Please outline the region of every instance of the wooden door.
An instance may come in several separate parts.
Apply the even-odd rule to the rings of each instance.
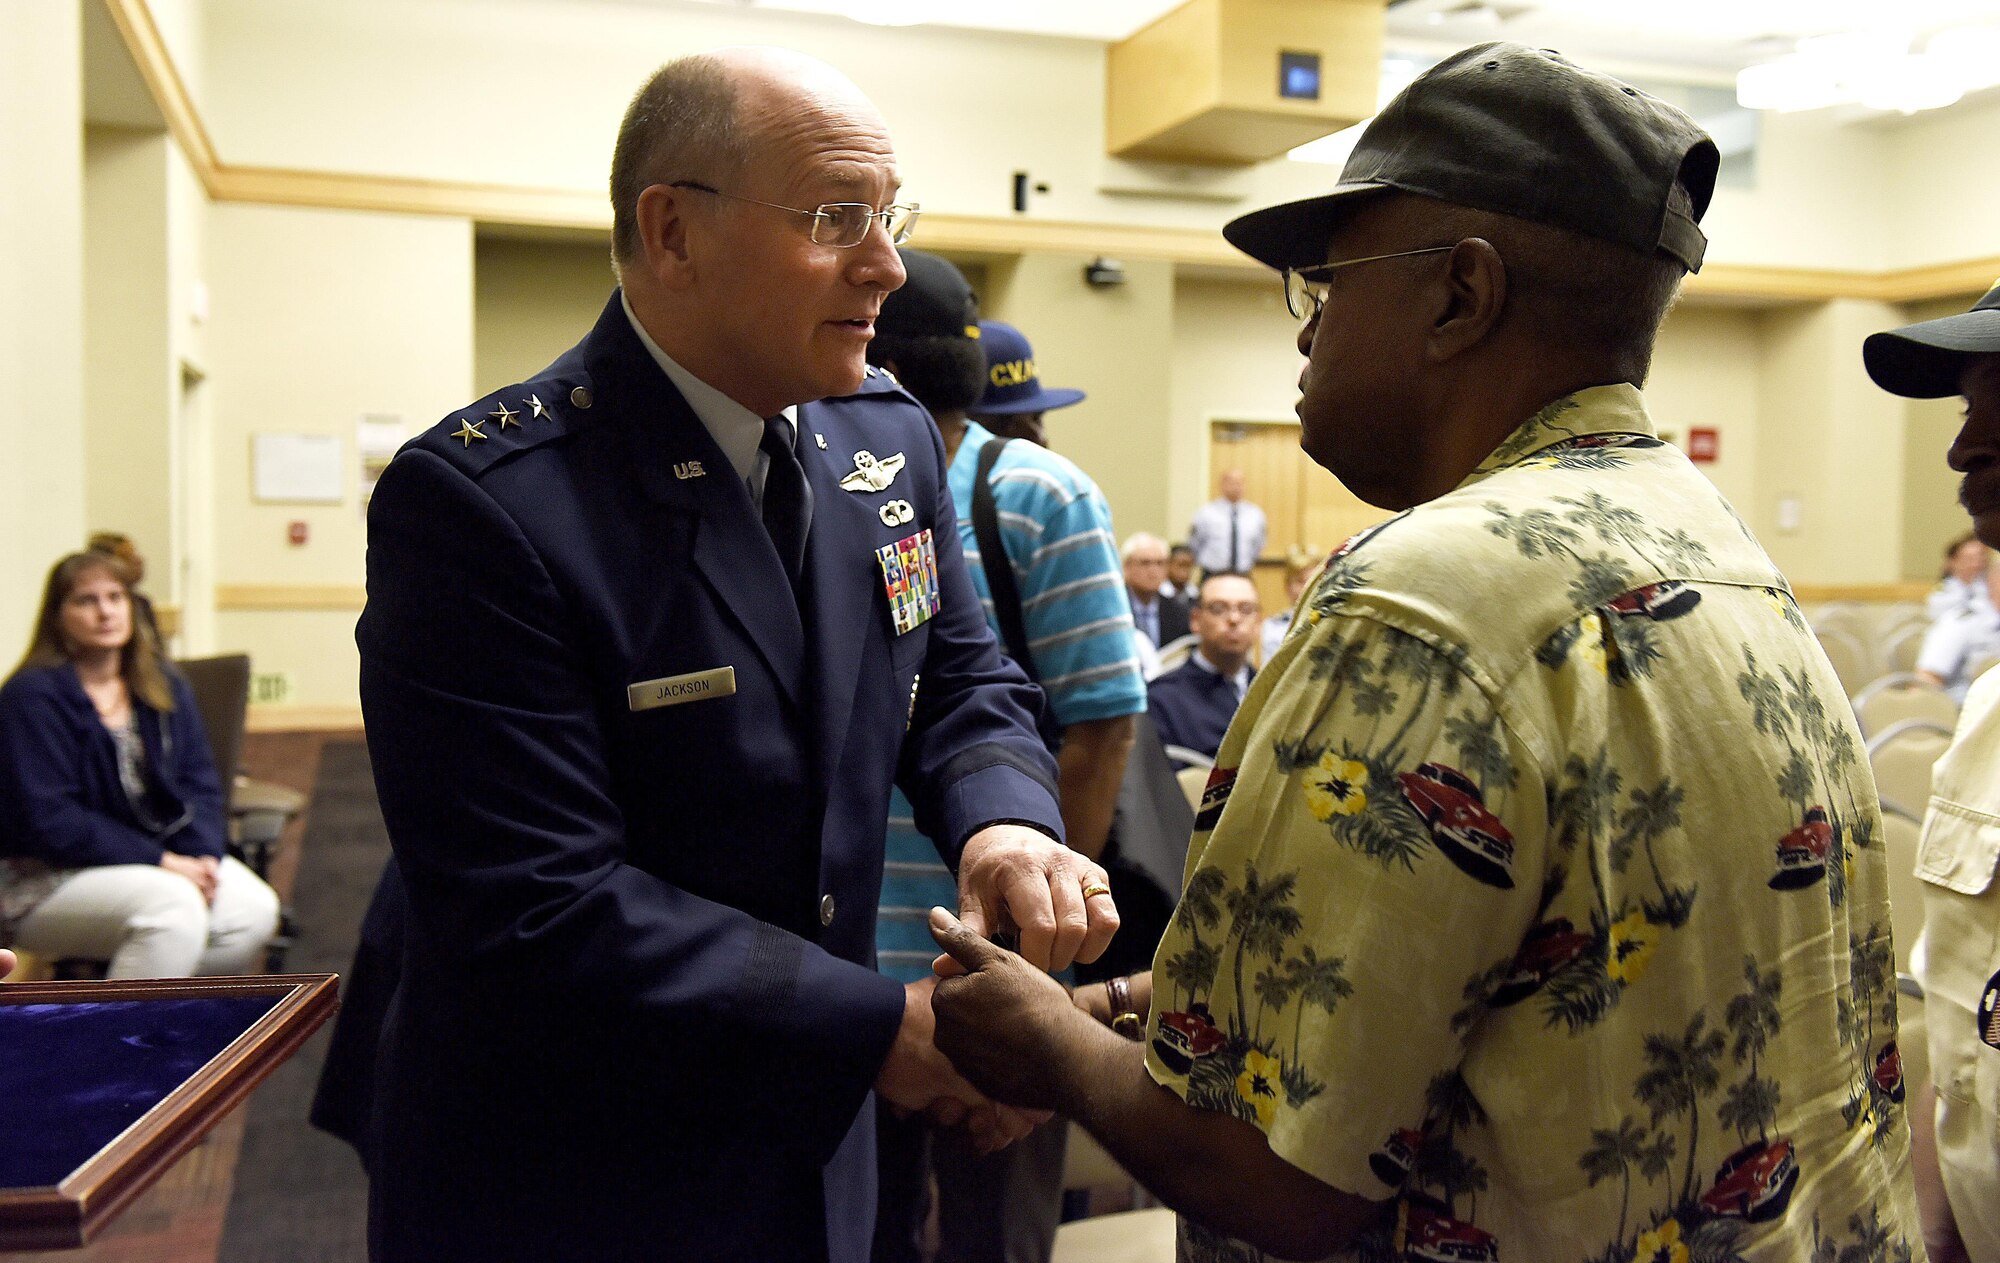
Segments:
[[[1264,552],[1253,576],[1267,612],[1288,605],[1284,591],[1284,562],[1294,548],[1322,556],[1350,535],[1391,515],[1361,501],[1299,449],[1296,422],[1212,421],[1209,458],[1210,487],[1223,470],[1239,468],[1245,472],[1246,498],[1264,508],[1270,525]]]

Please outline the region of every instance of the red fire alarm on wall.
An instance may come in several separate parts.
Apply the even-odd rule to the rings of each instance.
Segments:
[[[1686,449],[1689,460],[1696,462],[1715,462],[1719,457],[1719,434],[1716,428],[1689,428]]]
[[[287,538],[289,543],[294,546],[301,546],[307,544],[309,537],[309,524],[303,520],[293,520],[288,523],[287,532]]]

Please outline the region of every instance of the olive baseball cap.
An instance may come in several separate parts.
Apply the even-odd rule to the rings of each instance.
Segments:
[[[1707,240],[1697,224],[1709,204],[1720,159],[1716,144],[1686,113],[1609,76],[1580,68],[1554,52],[1498,42],[1468,48],[1443,60],[1412,82],[1366,127],[1331,193],[1246,214],[1224,227],[1225,239],[1261,262],[1278,269],[1319,265],[1334,225],[1356,202],[1388,191],[1401,191],[1575,231],[1644,253],[1663,252],[1691,271],[1699,271]],[[1670,193],[1677,181],[1686,189],[1689,204],[1676,207]]]
[[[1985,354],[2000,354],[2000,280],[1966,312],[1870,335],[1863,344],[1864,363],[1873,381],[1892,394],[1915,398],[1942,398],[1959,394],[1961,375],[1967,358]]]

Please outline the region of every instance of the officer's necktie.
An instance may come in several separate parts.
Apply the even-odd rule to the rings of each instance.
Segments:
[[[795,588],[802,573],[806,539],[812,512],[812,495],[794,446],[796,432],[790,419],[780,415],[767,418],[760,447],[769,459],[761,506],[762,521]]]
[[[1239,509],[1235,502],[1230,503],[1230,543],[1228,569],[1233,572],[1245,569],[1239,563]]]

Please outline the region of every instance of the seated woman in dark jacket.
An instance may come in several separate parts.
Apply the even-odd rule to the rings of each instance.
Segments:
[[[243,864],[225,856],[223,793],[189,687],[168,669],[150,632],[134,623],[129,582],[116,560],[95,552],[64,557],[51,571],[28,653],[0,691],[0,941],[43,956],[108,959],[111,978],[251,973],[276,926],[279,908],[275,893]]]

